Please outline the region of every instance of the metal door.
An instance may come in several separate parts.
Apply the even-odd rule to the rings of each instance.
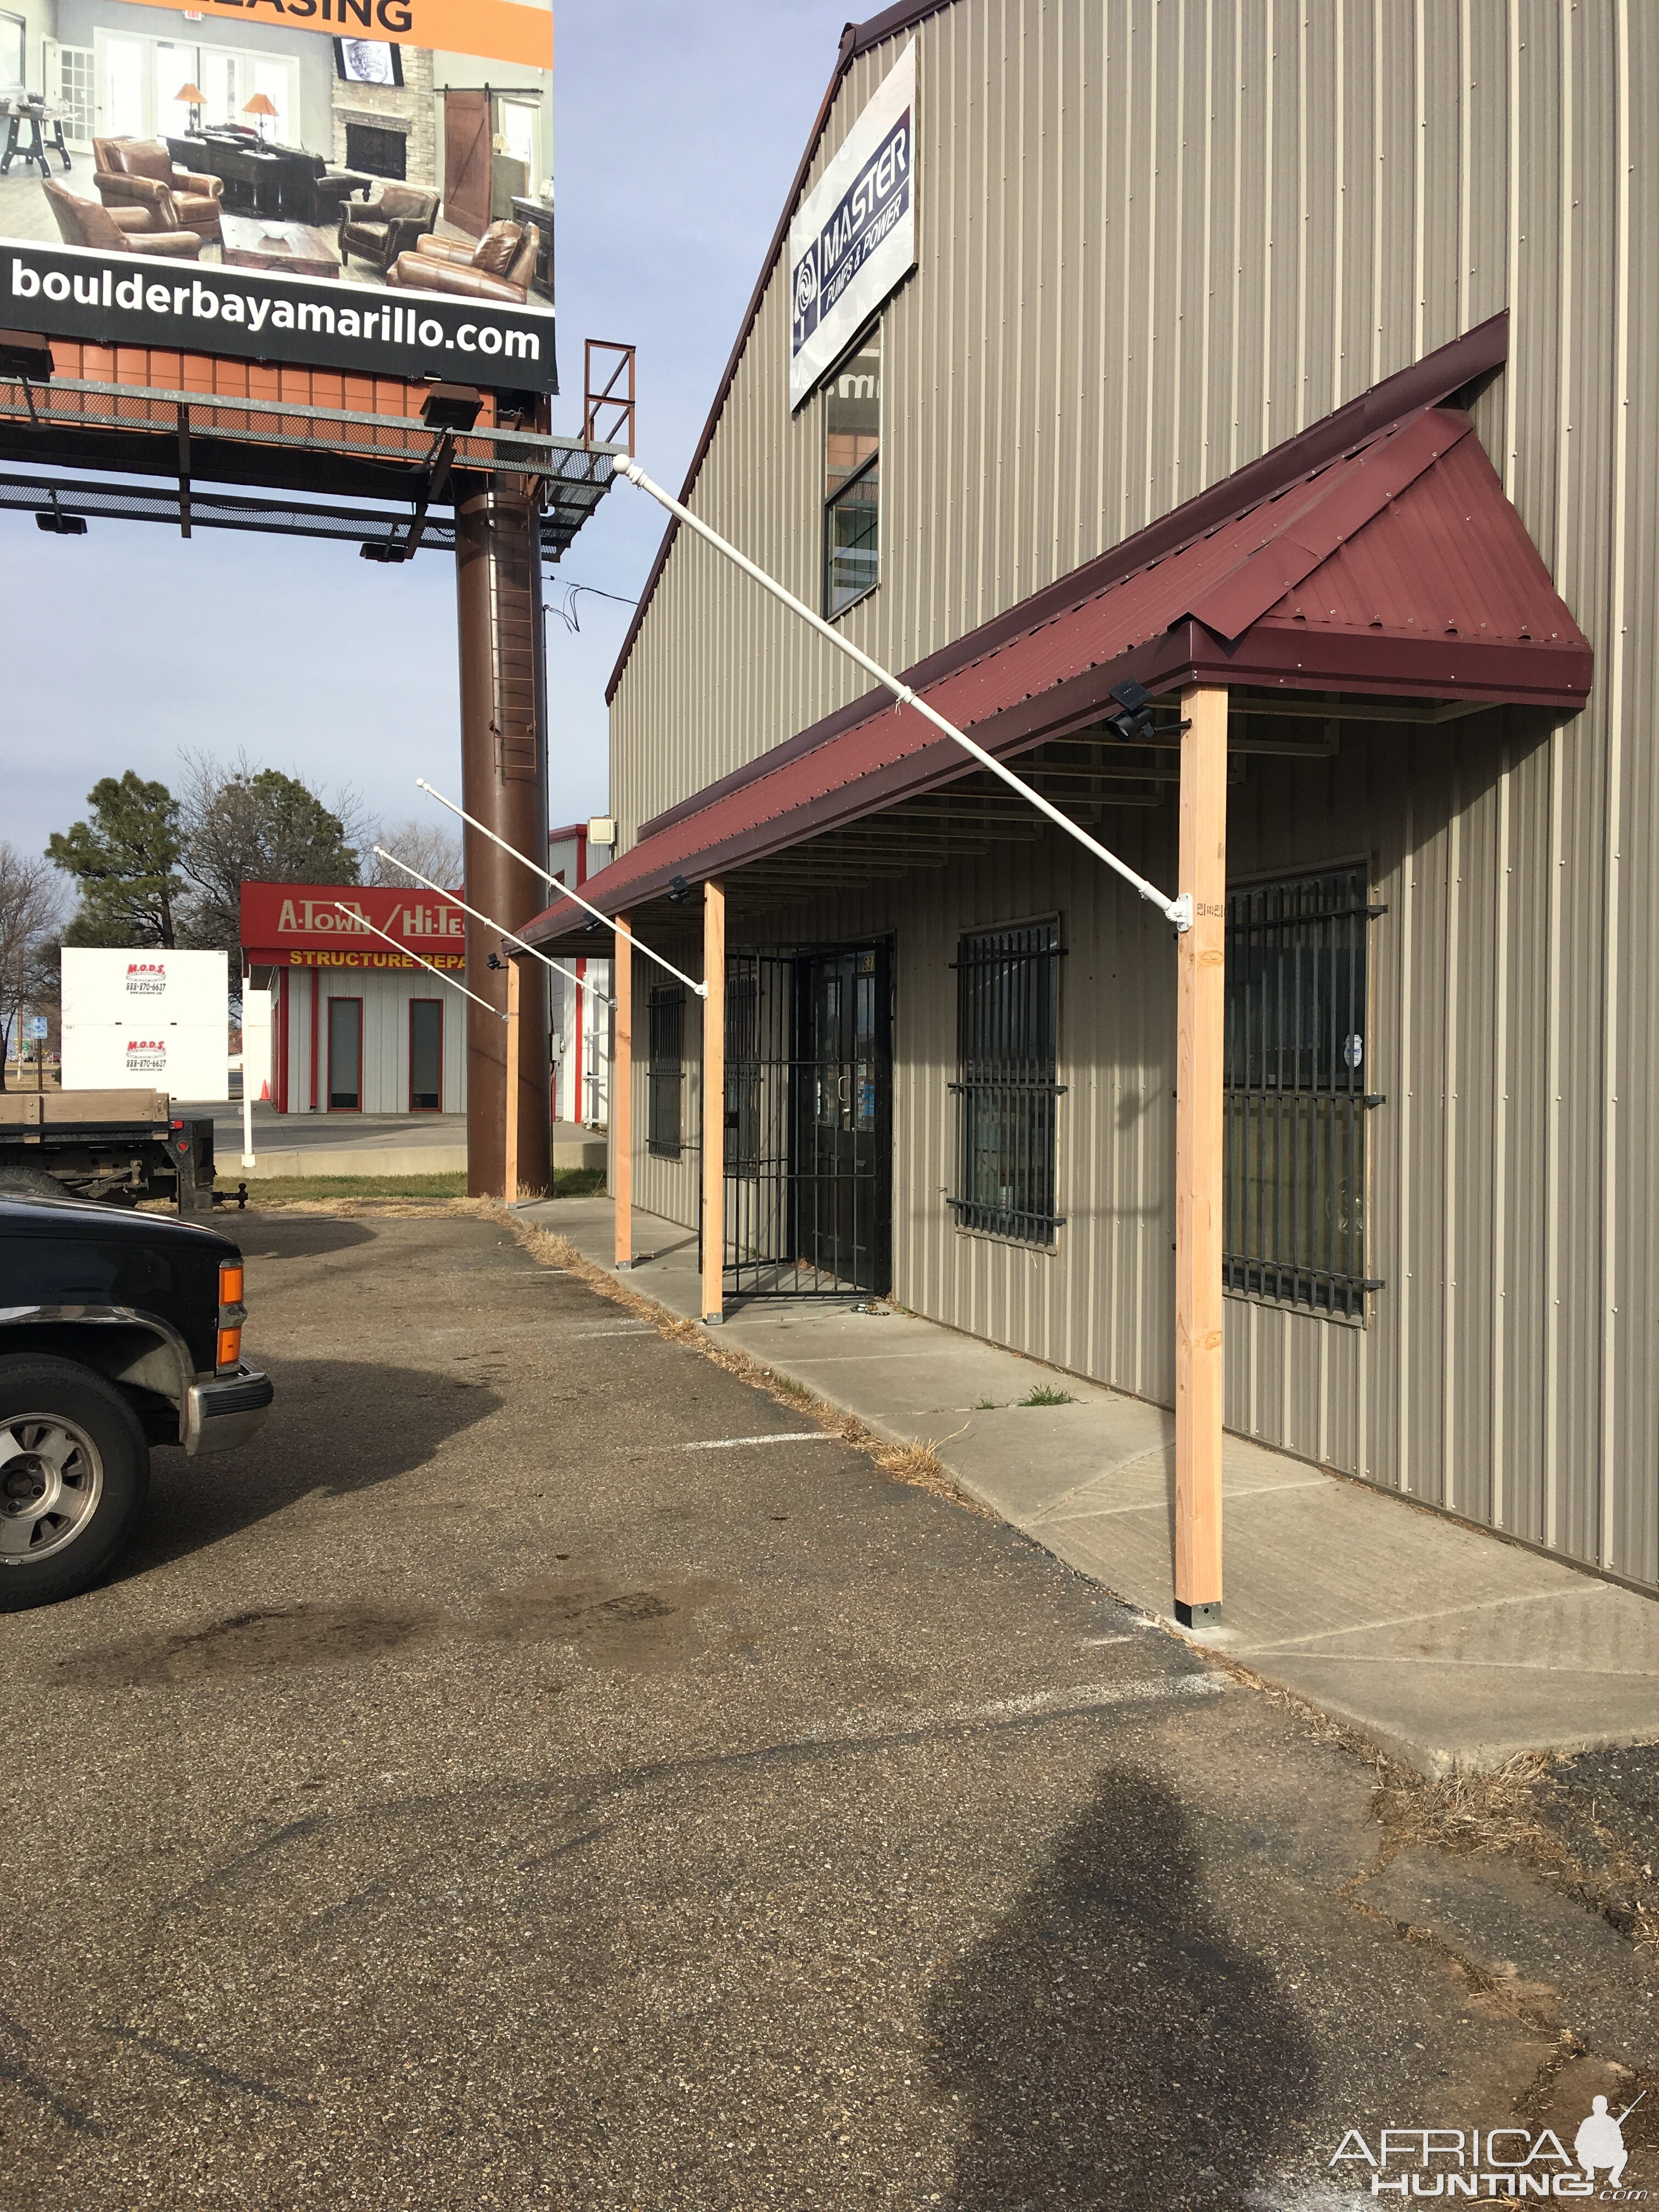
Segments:
[[[890,964],[886,946],[879,945],[805,951],[735,953],[728,961],[726,1121],[726,1273],[734,1293],[800,1295],[885,1294],[890,1285]]]

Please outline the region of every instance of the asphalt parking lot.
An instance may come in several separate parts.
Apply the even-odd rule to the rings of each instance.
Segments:
[[[1565,2124],[1640,2075],[1639,2026],[1590,2046],[1545,1970],[1474,1966],[1483,1940],[1405,1936],[1409,1914],[1366,1899],[1380,1863],[1370,1766],[1304,1716],[1233,1681],[1003,1525],[899,1481],[781,1403],[528,1255],[498,1219],[417,1209],[359,1216],[247,1214],[249,1352],[277,1381],[272,1421],[246,1454],[196,1465],[160,1451],[145,1535],[106,1588],[3,1624],[9,1722],[0,1863],[9,1906],[0,1966],[0,2205],[22,2212],[486,2207],[788,2212],[868,2203],[972,2209],[1313,2205],[1366,2178],[1328,2163],[1347,2129]],[[1579,1908],[1593,1979],[1606,1923]]]

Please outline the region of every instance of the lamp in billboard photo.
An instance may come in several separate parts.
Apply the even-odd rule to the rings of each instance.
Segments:
[[[202,127],[202,110],[206,102],[207,95],[191,81],[186,82],[174,96],[174,104],[187,106],[190,116],[190,132],[191,136],[199,136]]]
[[[266,137],[270,119],[277,116],[278,111],[274,103],[264,92],[256,92],[244,106],[241,111],[244,115],[252,117],[261,141]]]

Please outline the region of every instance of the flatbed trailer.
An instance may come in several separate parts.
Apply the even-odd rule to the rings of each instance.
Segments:
[[[0,1189],[46,1194],[53,1185],[63,1194],[135,1204],[144,1199],[173,1199],[182,1214],[210,1212],[215,1202],[214,1125],[210,1116],[175,1114],[167,1094],[141,1088],[105,1090],[0,1092]]]

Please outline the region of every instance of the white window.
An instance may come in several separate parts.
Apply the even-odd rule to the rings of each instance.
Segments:
[[[49,100],[63,107],[65,142],[74,151],[88,149],[95,127],[94,55],[92,48],[65,46],[51,40],[46,44],[46,94]]]
[[[191,102],[180,102],[175,95],[197,85],[196,74],[198,60],[196,46],[158,40],[152,42],[151,76],[153,95],[153,121],[149,135],[158,137],[182,137],[191,128]]]
[[[204,94],[201,118],[205,126],[234,123],[247,127],[261,123],[265,138],[294,145],[302,144],[299,63],[286,58],[113,33],[97,27],[94,33],[92,81],[99,91],[95,124],[99,135],[150,139],[184,136],[189,131],[191,103],[178,100],[178,93],[191,86]],[[275,109],[275,115],[248,116],[246,105],[257,93],[263,93]]]
[[[94,39],[102,50],[100,136],[111,137],[146,135],[145,66],[145,40],[97,31]]]
[[[252,92],[266,95],[276,110],[275,116],[263,116],[259,118],[263,137],[277,143],[298,143],[297,68],[291,63],[255,56],[252,69]]]
[[[231,52],[204,48],[201,54],[201,73],[196,81],[207,96],[203,112],[204,125],[211,128],[240,121],[240,108],[239,57]]]
[[[501,125],[507,155],[526,164],[528,178],[532,187],[535,180],[535,129],[538,109],[527,102],[502,100],[500,104]]]
[[[26,66],[27,63],[26,26],[23,19],[9,12],[0,12],[0,90],[7,91],[27,88]]]

